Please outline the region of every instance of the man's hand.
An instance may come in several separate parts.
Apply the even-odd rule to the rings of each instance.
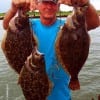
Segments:
[[[37,9],[37,2],[38,4],[37,0],[30,0],[30,10],[33,11]]]
[[[21,7],[24,11],[35,10],[36,8],[36,0],[12,0],[12,9],[15,10],[16,10]]]
[[[71,0],[58,0],[58,1],[59,4],[63,4],[71,6],[72,4],[71,5]]]
[[[72,6],[82,6],[90,2],[88,1],[90,0],[58,0],[58,3],[67,5]]]
[[[36,0],[12,0],[11,8],[9,9],[5,16],[3,21],[3,25],[4,29],[7,29],[9,25],[10,20],[14,17],[16,13],[19,8],[23,9],[24,12],[26,12],[30,10],[35,10],[36,8],[36,2],[37,4]]]

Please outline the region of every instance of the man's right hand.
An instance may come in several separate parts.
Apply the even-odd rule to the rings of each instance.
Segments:
[[[31,10],[35,10],[36,8],[36,0],[12,0],[12,6],[11,6],[13,10],[13,11],[17,11],[17,9],[21,7],[23,10],[27,12],[27,11]]]
[[[8,28],[10,20],[14,17],[18,9],[21,7],[22,10],[23,8],[23,11],[27,12],[28,11],[37,9],[36,8],[36,2],[37,4],[36,0],[12,0],[11,8],[9,10],[5,15],[3,22],[3,28],[6,29]]]

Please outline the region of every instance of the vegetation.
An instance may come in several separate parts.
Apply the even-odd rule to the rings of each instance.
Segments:
[[[97,12],[100,17],[100,10],[97,11]]]
[[[57,16],[62,16],[66,17],[67,15],[71,13],[71,11],[65,12],[64,10],[63,12],[61,11],[57,13]],[[37,11],[33,12],[28,12],[29,16],[32,17],[39,17],[39,15],[40,17],[39,12],[35,12]]]
[[[0,13],[0,16],[4,16],[6,14],[4,13]]]
[[[35,11],[34,12],[30,12],[26,13],[30,16],[28,17],[39,17],[40,16],[39,12]],[[63,11],[61,11],[57,13],[58,18],[60,16],[66,17],[69,13],[70,15],[71,11],[66,12],[66,11],[61,12]],[[0,13],[0,18],[3,19],[3,18],[5,14],[6,13]]]
[[[65,17],[71,13],[73,11],[66,11],[68,12],[65,11],[61,11],[57,13],[57,16],[60,17],[60,16]],[[39,17],[39,12],[37,11],[33,11],[35,12],[28,12],[30,18],[31,17]],[[6,13],[0,13],[0,19],[4,19],[3,18],[5,14]],[[98,13],[99,16],[100,14],[100,10],[96,12]]]
[[[65,17],[69,15],[72,11],[59,11],[57,14],[57,16],[61,16]],[[36,17],[39,17],[39,12],[33,11],[35,12],[28,12],[29,16],[32,17],[30,16],[34,17],[32,16]],[[100,16],[100,11],[98,11],[97,12]]]

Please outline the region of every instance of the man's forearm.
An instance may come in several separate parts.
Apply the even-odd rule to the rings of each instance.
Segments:
[[[6,29],[8,28],[10,20],[13,18],[11,17],[14,17],[16,13],[16,10],[10,9],[9,10],[4,17],[3,24],[3,28]]]
[[[100,24],[100,20],[96,10],[90,3],[89,6],[86,12],[86,16],[87,28],[89,30],[93,29],[99,26]]]

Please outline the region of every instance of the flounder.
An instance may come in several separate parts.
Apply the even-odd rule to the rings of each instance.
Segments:
[[[73,14],[69,15],[67,19],[67,21],[62,28],[58,34],[57,40],[56,41],[55,46],[57,57],[60,62],[64,68],[70,75],[71,77],[69,85],[70,89],[75,90],[80,89],[80,83],[79,85],[78,75],[81,69],[84,65],[87,59],[89,52],[90,39],[88,34],[86,24],[86,20],[85,15],[86,7],[79,7],[75,6],[74,9]]]
[[[49,80],[48,81],[48,76],[47,76],[45,68],[45,64],[44,55],[38,52],[36,51],[38,50],[33,50],[33,51],[29,57],[27,59],[21,71],[19,79],[19,83],[22,89],[24,95],[26,99],[27,100],[47,100],[47,97],[49,94],[51,86],[50,84],[51,84]]]
[[[21,69],[24,64],[25,61],[28,55],[29,56],[31,54],[33,47],[37,46],[36,40],[34,36],[32,34],[32,30],[31,32],[30,25],[28,15],[24,12],[23,11],[23,10],[19,8],[18,15],[14,17],[12,21],[10,23],[8,29],[7,28],[6,34],[2,42],[2,45],[1,46],[4,53],[6,57],[8,62],[13,69],[18,73],[20,73]]]

